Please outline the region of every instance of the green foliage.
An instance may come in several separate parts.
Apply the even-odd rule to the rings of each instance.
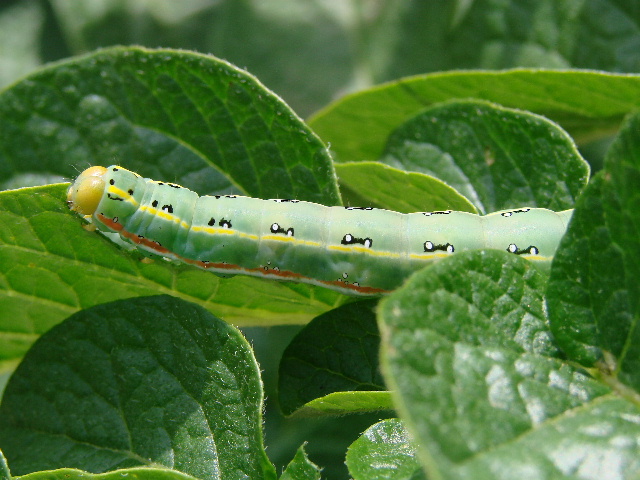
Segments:
[[[304,450],[304,446],[301,446],[296,453],[296,454],[285,470],[280,478],[282,480],[320,480],[320,469],[309,460]]]
[[[0,453],[0,479],[5,480],[10,480],[11,477],[6,460],[3,455],[1,451]]]
[[[610,376],[637,391],[640,387],[640,346],[639,311],[640,280],[638,276],[640,253],[638,195],[640,180],[640,116],[634,114],[623,126],[606,157],[605,171],[595,177],[578,204],[575,218],[566,236],[553,269],[548,289],[549,307],[553,330],[559,344],[569,356],[584,365],[600,368],[606,377]]]
[[[640,156],[640,75],[615,73],[640,71],[640,3],[614,0],[552,1],[369,2],[270,0],[263,2],[206,0],[94,2],[14,2],[0,9],[0,106],[0,235],[0,389],[7,383],[0,405],[0,478],[161,478],[279,478],[429,479],[637,479],[640,472],[639,214]],[[150,262],[89,228],[65,206],[66,182],[88,165],[117,163],[149,177],[176,182],[203,194],[235,193],[263,197],[297,198],[334,205],[374,206],[406,212],[451,209],[485,213],[511,207],[577,208],[549,274],[506,252],[480,251],[456,254],[414,275],[400,289],[381,300],[358,301],[321,288],[242,277],[225,278],[160,259]],[[261,372],[248,341],[229,323],[241,326],[300,325],[282,347],[262,346],[281,362]],[[581,155],[593,140],[606,153],[603,169],[589,181],[589,167]],[[268,402],[263,426],[264,390],[291,419],[284,421]],[[323,107],[306,123],[267,84],[303,115]],[[317,449],[339,448],[332,463]],[[227,62],[198,52],[211,52],[249,70],[253,76]],[[115,43],[168,48],[120,47],[94,50]],[[34,70],[39,63],[84,54]],[[332,431],[351,447],[326,439]],[[361,90],[326,104],[356,87]],[[507,71],[466,70],[515,67]],[[263,446],[263,427],[271,444]]]
[[[390,135],[381,160],[399,169],[422,172],[440,178],[472,201],[479,211],[484,214],[499,210],[529,206],[542,206],[558,212],[570,208],[589,177],[589,169],[580,156],[571,138],[543,117],[478,101],[453,102],[427,109],[399,126]],[[555,191],[544,187],[550,183],[557,185]]]
[[[359,439],[352,444],[347,453],[346,460],[350,472],[355,480],[365,479],[372,480],[417,480],[426,478],[417,458],[415,449],[407,431],[399,419],[388,419],[372,425]]]
[[[616,129],[626,114],[640,106],[640,80],[637,76],[621,75],[600,72],[525,70],[513,70],[501,72],[453,72],[430,74],[403,79],[347,96],[314,116],[309,123],[324,140],[329,141],[338,161],[349,161],[376,158],[381,154],[389,134],[408,118],[417,114],[430,105],[457,99],[480,98],[505,106],[535,112],[561,124],[577,141],[584,142]]]
[[[478,213],[474,205],[456,190],[437,178],[420,173],[396,169],[379,162],[349,162],[335,165],[336,171],[340,179],[340,185],[346,204],[373,206],[406,213],[424,210],[431,211],[436,211],[449,209],[474,213]],[[403,196],[396,195],[399,189],[403,190]]]
[[[49,471],[43,471],[21,476],[20,478],[27,480],[115,480],[120,478],[124,478],[134,480],[193,480],[194,477],[175,470],[166,469],[162,469],[155,467],[148,467],[144,468],[134,467],[135,468],[122,469],[100,474],[93,474],[82,470],[65,468]]]
[[[169,296],[162,296],[108,303],[79,312],[44,334],[28,353],[12,377],[0,406],[0,444],[10,460],[13,473],[22,474],[69,465],[97,473],[120,468],[144,465],[160,465],[204,479],[225,478],[274,478],[273,468],[264,455],[261,427],[262,391],[258,367],[248,344],[238,331],[201,308]]]
[[[376,320],[373,308],[378,301],[362,301],[340,307],[316,318],[303,329],[291,342],[282,355],[279,372],[279,393],[281,410],[288,415],[304,406],[299,413],[303,415],[330,413],[347,413],[393,407],[388,400],[388,392],[376,392],[386,388],[378,368],[378,354],[380,343]]]

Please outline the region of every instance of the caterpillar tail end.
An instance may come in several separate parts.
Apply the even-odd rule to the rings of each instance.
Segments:
[[[67,202],[71,210],[82,215],[92,215],[96,210],[106,187],[104,179],[107,169],[101,166],[93,166],[83,171],[70,186],[67,192]]]

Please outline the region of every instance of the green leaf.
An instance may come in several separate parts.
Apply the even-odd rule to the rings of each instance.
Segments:
[[[311,400],[301,406],[290,415],[295,418],[312,417],[331,415],[343,415],[357,413],[374,412],[384,410],[394,410],[394,405],[390,391],[340,391],[333,392]]]
[[[475,98],[498,103],[504,106],[530,111],[543,115],[560,124],[578,142],[598,138],[615,130],[627,113],[640,107],[640,75],[616,74],[599,72],[573,71],[515,70],[500,72],[445,72],[406,78],[344,97],[320,112],[309,121],[311,126],[331,148],[340,162],[376,159],[381,155],[388,137],[398,126],[433,104],[455,99]]]
[[[355,197],[365,199],[363,203],[356,205],[364,207],[374,206],[404,213],[410,213],[418,211],[456,210],[477,213],[474,206],[454,189],[436,178],[419,173],[407,172],[376,162],[351,162],[335,165],[342,191],[347,193],[347,198]],[[397,195],[400,190],[403,195]]]
[[[75,469],[65,468],[49,471],[36,472],[18,477],[22,480],[118,480],[123,478],[129,480],[195,480],[195,477],[173,470],[145,467],[138,467],[136,468],[122,469],[111,472],[99,474],[94,474],[84,471]]]
[[[87,164],[110,164],[116,161],[150,177],[178,182],[202,194],[245,192],[258,196],[309,199],[329,205],[340,203],[332,161],[322,143],[285,104],[250,75],[216,58],[193,53],[132,48],[112,48],[47,67],[0,93],[0,180],[5,187],[72,177]],[[239,277],[227,280],[197,270],[160,261],[141,265],[140,256],[126,253],[98,233],[81,230],[82,221],[67,210],[63,185],[41,190],[19,190],[0,193],[0,272],[0,300],[8,306],[0,314],[1,359],[18,358],[39,334],[77,310],[108,301],[159,292],[172,294],[201,304],[228,321],[241,324],[303,323],[344,301],[342,295],[306,285],[281,284]]]
[[[504,69],[516,66],[525,67],[566,69],[572,67],[627,72],[637,71],[638,59],[636,47],[639,33],[637,3],[615,0],[591,0],[576,2],[506,0],[502,1],[482,0],[457,0],[452,2],[417,2],[403,5],[402,16],[395,24],[399,27],[395,35],[387,30],[387,37],[393,37],[395,48],[385,54],[390,59],[384,66],[385,78],[395,78],[409,74],[438,70],[471,69]]]
[[[388,419],[375,424],[366,430],[349,448],[346,458],[346,462],[350,473],[354,480],[416,480],[425,478],[421,465],[416,456],[416,451],[407,431],[399,419]]]
[[[20,358],[38,336],[76,311],[109,301],[137,296],[165,293],[197,303],[229,322],[243,325],[302,323],[339,304],[345,297],[335,292],[307,285],[278,283],[244,276],[223,279],[208,272],[158,259],[150,263],[140,261],[142,255],[125,253],[121,248],[97,232],[82,229],[82,220],[67,209],[65,199],[66,185],[43,187],[0,192],[0,297],[3,307],[0,313],[0,361]]]
[[[553,421],[548,421],[513,442],[503,444],[485,455],[479,455],[460,467],[458,478],[502,480],[513,479],[515,475],[522,479],[540,479],[548,478],[569,479],[612,478],[635,480],[640,470],[640,450],[637,443],[639,435],[638,421],[639,409],[630,403],[610,395],[606,395],[588,403],[580,408],[568,411]],[[577,383],[574,387],[580,388]]]
[[[183,0],[176,2],[147,3],[115,2],[88,2],[74,5],[65,1],[53,0],[52,5],[64,29],[65,36],[74,52],[84,52],[109,45],[128,44],[144,45],[151,47],[160,45],[213,53],[238,65],[242,65],[279,93],[301,114],[309,113],[332,99],[335,93],[350,81],[353,67],[350,33],[344,26],[348,20],[348,9],[335,8],[327,9],[326,5],[316,2],[300,2],[296,0],[280,0],[255,3],[247,2],[211,2],[199,0]]]
[[[97,473],[120,468],[143,465],[162,465],[202,479],[227,478],[274,478],[274,471],[263,450],[261,425],[262,389],[258,367],[247,342],[238,331],[199,307],[168,296],[157,296],[105,304],[77,313],[45,334],[29,352],[9,381],[0,408],[0,446],[7,456],[14,473],[23,474],[45,469],[72,467]]]
[[[11,480],[11,475],[5,458],[1,450],[0,453],[0,480]]]
[[[19,172],[47,172],[72,177],[78,168],[90,164],[110,165],[115,161],[145,176],[179,182],[198,191],[203,179],[221,171],[237,189],[250,195],[266,198],[284,195],[331,205],[340,203],[331,161],[322,143],[284,103],[249,74],[213,57],[181,51],[117,47],[56,64],[40,70],[0,94],[0,128],[4,148],[0,157],[0,177],[8,178]],[[184,158],[185,148],[194,152]]]
[[[572,208],[577,196],[587,183],[589,175],[589,165],[582,159],[570,137],[555,124],[540,116],[481,101],[449,102],[430,108],[405,122],[390,134],[382,161],[397,168],[431,175],[442,180],[466,197],[483,213],[525,206],[536,206],[558,211]]]
[[[373,310],[378,300],[371,300],[348,304],[319,316],[302,329],[287,347],[282,356],[279,369],[279,398],[282,411],[288,415],[301,407],[307,402],[334,392],[384,390],[384,384],[378,366],[379,335]],[[348,401],[353,402],[352,395]]]
[[[304,449],[304,443],[298,449],[294,458],[288,465],[279,480],[320,480],[320,468],[309,460]]]
[[[592,182],[578,203],[566,236],[562,242],[553,265],[548,291],[548,303],[554,334],[569,358],[588,366],[593,366],[600,361],[605,363],[597,365],[612,382],[617,377],[636,391],[640,391],[640,241],[638,233],[640,229],[640,211],[638,207],[638,186],[640,182],[640,115],[634,115],[627,120],[606,156],[605,171]]]
[[[523,259],[498,251],[473,251],[460,253],[416,274],[402,287],[381,302],[382,365],[386,380],[394,393],[396,405],[419,449],[419,457],[430,478],[445,479],[576,478],[571,475],[601,478],[607,472],[620,472],[619,478],[631,478],[640,468],[639,425],[640,407],[610,392],[609,388],[589,377],[581,370],[563,360],[554,343],[545,314],[542,295],[545,277]]]

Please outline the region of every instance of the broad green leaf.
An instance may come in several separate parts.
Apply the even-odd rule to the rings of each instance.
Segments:
[[[0,94],[0,137],[3,147],[0,157],[0,178],[7,179],[17,174],[39,172],[60,174],[69,178],[89,164],[111,165],[116,162],[145,176],[180,183],[203,194],[210,193],[199,188],[207,178],[219,177],[221,172],[236,189],[247,194],[264,198],[284,196],[332,205],[340,203],[331,160],[322,143],[289,107],[251,75],[215,57],[175,50],[151,50],[134,47],[117,47],[52,65],[31,75]]]
[[[295,114],[253,77],[218,59],[193,53],[135,48],[114,48],[47,67],[0,93],[0,137],[3,147],[0,157],[0,183],[6,187],[72,177],[84,166],[118,162],[152,178],[176,181],[202,194],[245,192],[258,195],[313,199],[329,205],[340,203],[331,161],[323,145]],[[340,294],[302,285],[280,284],[245,278],[225,279],[161,261],[140,265],[139,256],[127,254],[99,234],[81,229],[82,220],[67,211],[63,185],[41,190],[19,190],[0,193],[0,271],[0,301],[8,305],[0,314],[1,359],[20,357],[36,336],[77,310],[107,301],[162,292],[200,303],[228,321],[240,324],[302,323],[342,302]]]
[[[598,361],[603,375],[617,377],[638,392],[640,388],[640,236],[640,212],[638,202],[638,186],[640,182],[640,115],[634,115],[627,120],[606,156],[605,170],[591,184],[579,201],[567,234],[562,242],[553,265],[548,292],[548,303],[554,334],[569,358],[588,366],[594,366]]]
[[[221,278],[208,272],[158,259],[151,263],[141,262],[141,255],[127,253],[98,232],[82,229],[83,221],[66,208],[65,197],[66,185],[55,185],[0,192],[0,302],[3,307],[0,313],[0,361],[19,358],[38,336],[76,311],[105,302],[142,295],[165,293],[199,304],[230,323],[245,325],[303,323],[317,315],[336,306],[345,297],[329,290],[298,284],[271,282],[244,276]]]
[[[428,109],[403,123],[390,136],[381,160],[397,168],[431,175],[445,182],[470,200],[480,212],[488,213],[504,209],[526,206],[547,208],[558,211],[572,208],[576,197],[585,186],[589,176],[589,165],[582,159],[570,137],[555,124],[540,116],[481,101],[463,101],[443,104]]]
[[[616,130],[625,115],[640,106],[640,75],[625,75],[600,72],[576,71],[514,70],[498,72],[443,72],[406,78],[346,96],[321,111],[310,120],[311,126],[331,148],[340,162],[377,159],[382,153],[388,137],[398,126],[433,104],[456,99],[476,98],[498,103],[506,107],[518,108],[541,114],[558,123],[578,142],[600,137]]]
[[[477,455],[459,468],[456,478],[480,480],[545,479],[605,479],[636,480],[640,471],[640,450],[638,446],[640,409],[629,402],[611,395],[605,395],[579,408],[568,411],[553,421],[546,422],[514,441],[503,444],[484,455]],[[571,387],[581,388],[578,381]]]
[[[438,179],[420,173],[408,172],[375,162],[351,162],[336,165],[336,170],[339,177],[340,186],[347,199],[354,197],[366,199],[367,204],[350,206],[373,206],[406,213],[421,211],[456,210],[477,213],[475,207],[464,197],[455,190]]]
[[[320,472],[320,468],[308,459],[307,455],[304,449],[304,443],[297,451],[295,456],[280,477],[280,480],[320,480],[321,477]]]
[[[621,479],[632,478],[640,467],[640,407],[612,393],[610,389],[563,359],[556,347],[545,316],[542,294],[545,277],[523,259],[498,251],[462,252],[416,274],[400,289],[380,303],[383,373],[395,397],[395,403],[419,449],[419,457],[430,479],[491,479],[602,478],[590,472],[616,471]]]
[[[384,385],[378,366],[379,335],[373,310],[376,304],[376,299],[361,302],[351,303],[317,317],[305,327],[292,341],[283,353],[279,369],[279,398],[282,411],[288,415],[310,401],[334,392],[384,390]]]
[[[238,331],[199,307],[168,296],[157,296],[105,304],[77,313],[45,334],[31,349],[10,380],[0,405],[0,445],[16,475],[47,469],[73,467],[97,473],[140,465],[161,465],[202,479],[233,478],[275,478],[273,468],[267,459],[262,446],[262,387],[258,367],[247,342]]]
[[[397,419],[388,419],[375,424],[365,431],[349,448],[346,458],[346,462],[350,473],[354,480],[416,480],[425,478],[421,465],[416,456],[416,449],[401,421]]]
[[[57,469],[58,470],[36,472],[18,477],[22,480],[122,480],[195,480],[195,477],[174,470],[146,467],[138,467],[118,470],[111,472],[99,474],[95,474],[80,470],[67,468]]]

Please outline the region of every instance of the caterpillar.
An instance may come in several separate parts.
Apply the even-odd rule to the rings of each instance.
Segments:
[[[558,212],[540,208],[522,208],[497,212],[484,216],[455,211],[423,212],[404,214],[383,209],[347,207],[329,207],[305,201],[278,199],[267,200],[233,195],[198,196],[195,192],[176,184],[151,180],[116,165],[108,167],[93,166],[80,174],[67,191],[67,201],[71,210],[90,218],[100,231],[118,233],[122,239],[145,251],[218,273],[251,275],[263,278],[311,283],[352,295],[372,296],[384,294],[398,288],[408,275],[432,261],[466,250],[483,248],[502,249],[545,266],[549,265],[574,210]]]

